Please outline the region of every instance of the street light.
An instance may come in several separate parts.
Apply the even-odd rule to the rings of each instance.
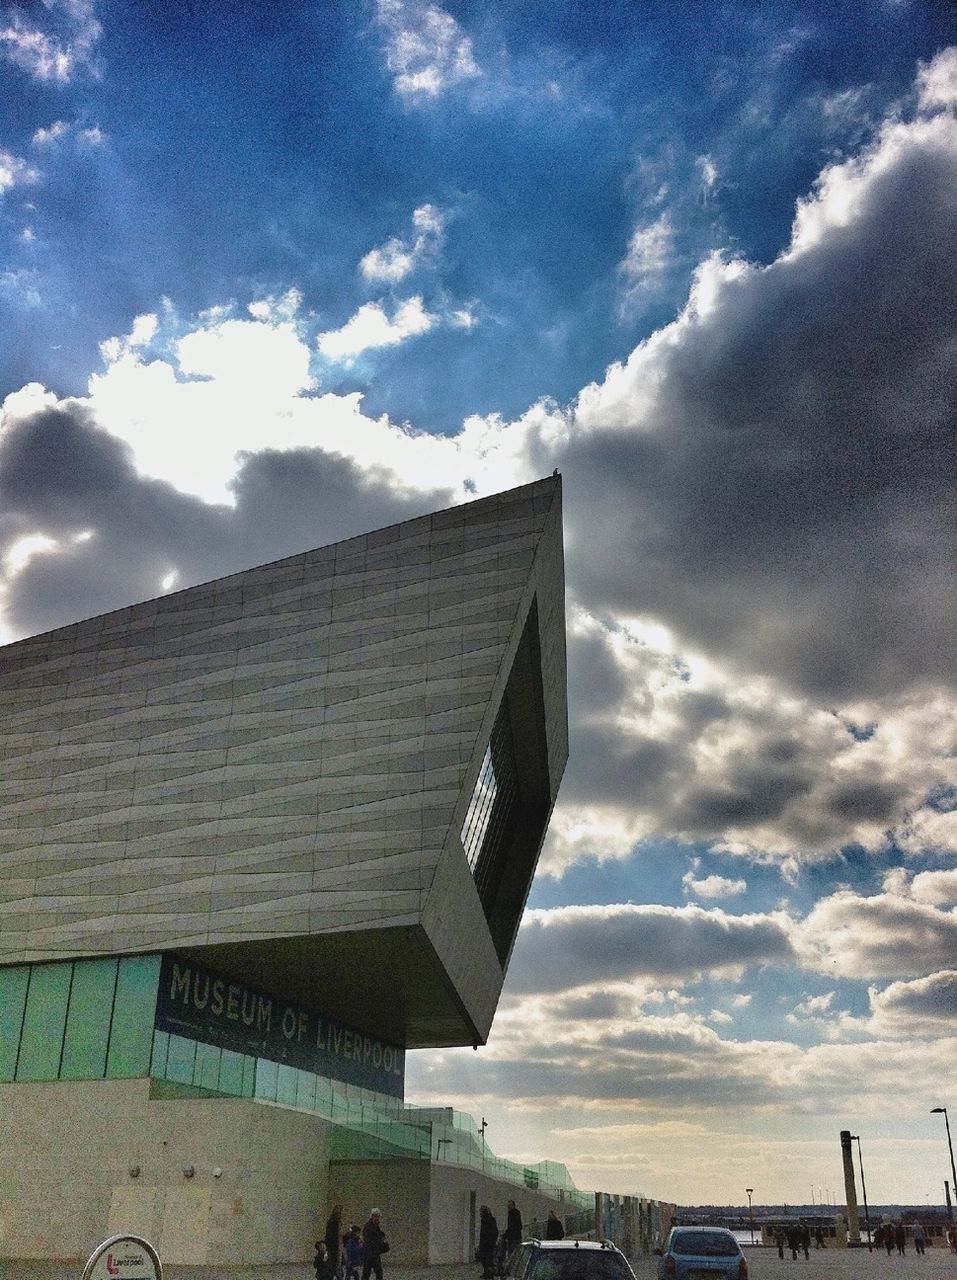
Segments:
[[[943,1114],[944,1116],[949,1150],[952,1176],[952,1186],[957,1194],[957,1169],[955,1169],[954,1153],[949,1124],[947,1109],[946,1107],[936,1107],[931,1109],[931,1114]],[[953,1209],[951,1206],[950,1215],[950,1219],[953,1223]]]
[[[873,1251],[873,1246],[871,1232],[869,1221],[869,1214],[863,1168],[860,1139],[859,1135],[851,1135],[851,1142],[856,1141],[858,1146],[859,1164],[861,1178],[862,1192],[865,1214],[865,1222],[868,1238],[868,1247],[869,1251]]]
[[[746,1188],[746,1193],[748,1197],[749,1209],[749,1216],[751,1241],[752,1247],[754,1244],[754,1229],[752,1205],[753,1188]]]

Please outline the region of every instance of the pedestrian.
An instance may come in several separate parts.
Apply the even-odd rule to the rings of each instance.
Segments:
[[[957,1253],[957,1227],[952,1226],[947,1229],[946,1237],[949,1245],[952,1252]]]
[[[324,1241],[315,1241],[315,1255],[313,1261],[315,1280],[332,1280],[332,1270],[328,1258],[326,1247]]]
[[[825,1247],[824,1235],[822,1227],[819,1224],[815,1229],[815,1235],[816,1249],[821,1249]]]
[[[804,1254],[805,1260],[809,1260],[809,1248],[811,1237],[810,1230],[807,1224],[802,1221],[799,1228],[799,1242]]]
[[[888,1258],[890,1257],[894,1249],[895,1237],[894,1222],[889,1222],[884,1225],[884,1244]]]
[[[361,1230],[357,1224],[352,1224],[348,1232],[343,1234],[343,1266],[344,1280],[359,1280],[363,1257]]]
[[[389,1251],[389,1245],[381,1225],[381,1214],[379,1208],[372,1208],[369,1219],[364,1226],[362,1232],[363,1257],[362,1270],[362,1280],[369,1280],[369,1276],[374,1273],[377,1280],[383,1280],[382,1255]]]
[[[554,1210],[549,1210],[546,1225],[546,1229],[545,1238],[553,1240],[563,1239],[565,1235],[564,1227],[556,1214]]]
[[[480,1209],[480,1223],[478,1247],[478,1257],[482,1267],[483,1280],[493,1280],[495,1251],[499,1233],[496,1219],[487,1205],[482,1205]]]
[[[905,1247],[906,1243],[906,1231],[903,1220],[896,1225],[894,1233],[894,1242],[896,1245],[898,1255],[904,1257],[906,1251]]]
[[[512,1253],[522,1241],[523,1231],[523,1222],[521,1213],[514,1200],[510,1199],[507,1208],[506,1239],[508,1254]]]
[[[327,1258],[336,1280],[340,1277],[342,1220],[343,1208],[342,1204],[335,1204],[325,1226],[324,1242],[326,1249]]]
[[[785,1234],[783,1229],[780,1225],[775,1228],[775,1242],[777,1247],[778,1257],[783,1260],[784,1256],[785,1238]]]
[[[915,1221],[912,1226],[912,1237],[915,1249],[918,1255],[924,1256],[925,1252],[925,1248],[926,1238],[923,1226],[920,1221]]]
[[[792,1260],[797,1260],[799,1245],[800,1245],[799,1234],[799,1230],[797,1224],[791,1223],[786,1227],[786,1233],[787,1247],[790,1248]]]

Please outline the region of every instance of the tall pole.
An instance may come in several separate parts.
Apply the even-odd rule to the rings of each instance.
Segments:
[[[746,1188],[746,1193],[748,1197],[749,1211],[749,1217],[751,1241],[752,1247],[754,1244],[754,1229],[752,1205],[753,1188]]]
[[[859,1164],[860,1169],[865,1216],[865,1222],[868,1239],[868,1247],[869,1251],[873,1251],[873,1246],[870,1226],[869,1221],[869,1213],[866,1194],[860,1139],[860,1135],[852,1135],[852,1140],[856,1141],[858,1146]]]
[[[861,1243],[853,1161],[853,1151],[850,1131],[840,1131],[840,1137],[846,1196],[848,1239],[847,1243],[849,1248],[860,1248]]]
[[[953,1180],[951,1184],[957,1194],[957,1167],[955,1167],[954,1152],[949,1125],[948,1113],[946,1107],[936,1107],[930,1110],[932,1114],[943,1114],[945,1120],[946,1132],[949,1150],[952,1178]],[[949,1205],[951,1224],[954,1220],[953,1215],[953,1208]]]

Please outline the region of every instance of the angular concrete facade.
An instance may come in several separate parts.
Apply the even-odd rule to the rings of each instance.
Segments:
[[[323,1010],[405,1048],[472,1043],[486,1038],[567,753],[561,480],[553,478],[69,626],[0,650],[0,965],[168,951]],[[467,820],[476,842],[468,857],[462,843]],[[509,773],[507,802],[495,779]]]

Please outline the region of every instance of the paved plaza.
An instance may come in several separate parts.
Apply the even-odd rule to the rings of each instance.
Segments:
[[[794,1280],[957,1280],[957,1256],[941,1249],[930,1249],[923,1258],[909,1250],[905,1257],[888,1257],[883,1253],[841,1249],[812,1250],[809,1260],[779,1259],[774,1248],[746,1249],[751,1280],[783,1280],[787,1275]],[[314,1280],[311,1266],[304,1264],[254,1267],[206,1268],[171,1266],[164,1268],[164,1280]],[[79,1280],[83,1265],[31,1263],[0,1260],[0,1280]],[[481,1280],[480,1266],[459,1265],[424,1268],[385,1267],[385,1280]],[[634,1259],[632,1265],[638,1280],[657,1280],[657,1258]]]

